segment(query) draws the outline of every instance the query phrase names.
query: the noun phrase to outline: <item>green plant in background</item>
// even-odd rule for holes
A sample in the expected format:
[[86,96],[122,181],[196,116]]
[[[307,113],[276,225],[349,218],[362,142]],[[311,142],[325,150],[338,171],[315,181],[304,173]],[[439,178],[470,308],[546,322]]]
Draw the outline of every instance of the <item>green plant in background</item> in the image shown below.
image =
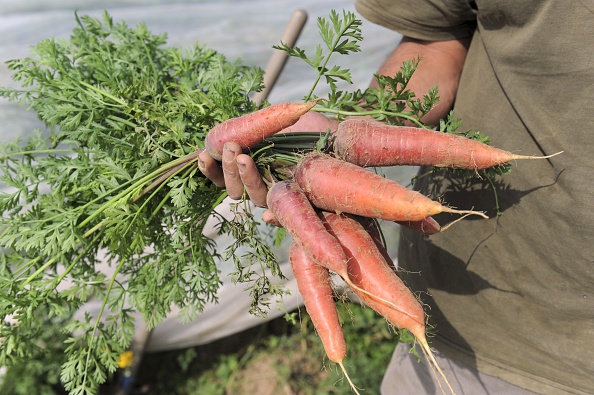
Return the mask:
[[[244,332],[219,341],[214,344],[191,348],[184,350],[150,354],[145,357],[145,368],[138,380],[137,388],[143,388],[150,393],[166,393],[171,395],[226,394],[249,393],[255,389],[267,389],[271,393],[291,392],[297,394],[351,394],[352,390],[339,369],[325,357],[325,352],[306,311],[297,311],[298,326],[280,318]],[[348,368],[353,380],[367,393],[379,394],[379,386],[396,344],[400,341],[412,343],[414,338],[407,332],[395,333],[384,320],[372,310],[357,303],[339,302],[338,306],[344,323],[343,330],[349,346]],[[214,349],[218,351],[213,358]]]
[[61,366],[67,358],[64,352],[64,343],[70,335],[66,333],[63,328],[68,319],[55,317],[49,320],[46,309],[39,307],[34,314],[46,320],[46,325],[33,335],[38,347],[34,349],[25,362],[11,366],[4,375],[0,375],[0,395],[58,395],[64,393],[60,380]]

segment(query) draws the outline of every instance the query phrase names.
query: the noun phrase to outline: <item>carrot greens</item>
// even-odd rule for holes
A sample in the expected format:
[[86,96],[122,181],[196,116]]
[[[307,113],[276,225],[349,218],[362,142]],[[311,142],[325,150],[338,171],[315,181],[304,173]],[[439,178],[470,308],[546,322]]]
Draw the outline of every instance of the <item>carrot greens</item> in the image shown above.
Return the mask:
[[[92,394],[117,368],[118,356],[129,346],[134,332],[134,310],[153,328],[177,305],[187,320],[196,318],[206,302],[215,300],[221,282],[216,264],[224,254],[204,232],[205,223],[226,194],[198,173],[195,152],[202,147],[207,132],[217,123],[258,109],[248,96],[262,87],[262,70],[227,60],[222,54],[199,45],[184,51],[166,46],[166,35],[152,35],[142,23],[134,28],[115,22],[106,12],[101,19],[76,15],[77,26],[68,40],[45,39],[33,47],[31,57],[7,62],[20,88],[0,88],[0,96],[33,109],[48,128],[25,141],[16,141],[0,147],[1,181],[5,186],[0,196],[0,242],[3,248],[0,263],[0,365],[12,365],[38,354],[43,344],[37,341],[50,317],[64,321],[64,332],[70,333],[60,379],[71,394]],[[238,281],[253,281],[252,264],[262,265],[279,278],[281,274],[267,238],[255,226],[243,227],[245,217],[227,220],[219,216],[222,231],[240,229],[234,233],[257,252],[248,260],[237,259]],[[264,275],[253,289],[254,313],[264,314],[259,302],[285,292]],[[78,308],[91,299],[101,299],[100,317],[72,317]],[[237,207],[238,215],[249,215],[247,205]],[[108,275],[101,262],[113,268]]]

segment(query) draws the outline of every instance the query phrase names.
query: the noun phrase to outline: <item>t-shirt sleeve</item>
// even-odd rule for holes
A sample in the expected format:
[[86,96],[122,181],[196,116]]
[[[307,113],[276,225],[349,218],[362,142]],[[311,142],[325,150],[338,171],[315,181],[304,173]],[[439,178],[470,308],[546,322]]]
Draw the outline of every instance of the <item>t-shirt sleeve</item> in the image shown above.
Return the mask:
[[421,40],[440,41],[469,37],[473,34],[476,24],[476,11],[473,6],[474,2],[466,0],[356,0],[355,5],[356,9],[363,17],[372,22],[398,32],[405,36]]

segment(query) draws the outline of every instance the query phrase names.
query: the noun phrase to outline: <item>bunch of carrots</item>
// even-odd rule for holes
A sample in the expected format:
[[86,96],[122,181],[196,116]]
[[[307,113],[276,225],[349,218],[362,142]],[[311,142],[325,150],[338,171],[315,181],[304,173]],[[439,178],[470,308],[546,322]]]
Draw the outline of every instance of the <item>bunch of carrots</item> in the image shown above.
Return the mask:
[[[454,392],[434,358],[426,338],[425,313],[419,301],[398,276],[383,244],[376,219],[394,221],[428,235],[445,230],[431,217],[442,212],[487,217],[484,213],[471,210],[460,210],[448,207],[365,168],[400,165],[422,165],[472,170],[485,169],[519,159],[532,159],[541,157],[516,155],[459,135],[449,134],[422,128],[389,125],[365,118],[351,118],[341,122],[331,137],[331,152],[314,151],[301,155],[295,166],[291,166],[290,178],[271,181],[266,204],[278,222],[293,238],[289,253],[291,266],[306,307],[329,359],[339,364],[354,391],[358,390],[348,377],[343,364],[347,351],[334,300],[330,273],[338,274],[361,300],[399,329],[406,329],[414,335],[426,357],[449,391]],[[280,103],[222,123],[214,127],[206,137],[205,147],[215,159],[220,159],[224,144],[231,141],[238,143],[246,151],[295,123],[317,104],[316,100],[303,103]]]

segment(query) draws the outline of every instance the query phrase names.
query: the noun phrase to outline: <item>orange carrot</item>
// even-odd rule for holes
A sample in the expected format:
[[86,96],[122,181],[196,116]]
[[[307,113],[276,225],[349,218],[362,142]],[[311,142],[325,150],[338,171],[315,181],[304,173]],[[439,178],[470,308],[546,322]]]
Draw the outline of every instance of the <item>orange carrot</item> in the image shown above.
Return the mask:
[[[352,282],[360,287],[391,301],[396,305],[401,313],[393,324],[399,328],[413,328],[419,335],[422,330],[414,328],[422,327],[424,332],[425,322],[425,315],[421,305],[388,264],[370,235],[365,229],[354,217],[347,214],[338,214],[327,212],[322,212],[322,216],[329,232],[339,241],[348,258],[347,264],[350,278]],[[395,310],[390,306],[385,306],[380,303],[381,314],[385,313],[386,309]],[[370,301],[368,296],[363,293],[362,298],[365,302]]]
[[540,159],[549,158],[560,153],[546,156],[535,156],[517,155],[459,135],[421,128],[387,125],[377,121],[365,119],[350,119],[340,123],[334,135],[334,150],[337,157],[360,166],[376,167],[402,165],[428,166],[458,168],[472,170],[485,169],[515,160],[522,159]]
[[354,391],[358,394],[357,390],[351,381],[342,362],[347,356],[347,346],[339,319],[333,296],[333,291],[329,271],[325,268],[315,263],[296,242],[292,242],[289,248],[289,254],[291,266],[293,272],[306,309],[321,340],[329,359],[339,365]]
[[444,206],[438,202],[432,200],[418,192],[409,189],[392,180],[383,177],[356,165],[318,153],[312,153],[303,157],[295,168],[294,178],[314,206],[327,211],[344,212],[367,217],[396,221],[416,221],[443,212],[466,214],[475,214],[487,218],[485,214],[470,210],[458,210]]
[[329,271],[325,268],[317,264],[307,256],[304,250],[297,243],[292,242],[289,249],[291,267],[297,283],[299,291],[303,297],[306,309],[324,345],[325,350],[330,360],[337,363],[341,363],[346,358],[347,346],[340,324],[338,314],[334,303],[332,286]]
[[[294,181],[287,180],[275,183],[268,192],[267,199],[267,205],[278,223],[287,230],[294,240],[314,262],[337,274],[352,288],[358,287],[351,282],[347,269],[347,257],[338,240],[328,232],[322,220],[303,192]],[[365,293],[372,299],[376,300],[377,296],[359,288],[359,292]],[[378,300],[387,304],[391,304],[387,300],[379,298]]]
[[356,219],[364,228],[371,237],[384,258],[389,264],[392,269],[396,270],[393,260],[390,256],[384,244],[385,240],[384,239],[379,225],[376,219],[365,217],[357,216]]
[[303,114],[307,113],[310,109],[314,107],[319,99],[303,103],[295,103],[287,102],[275,104],[245,115],[230,119],[217,125],[210,130],[205,139],[205,147],[210,155],[217,160],[221,160],[224,144],[228,142],[236,142],[245,150],[252,148],[256,144],[290,126],[297,122]]
[[[362,225],[352,216],[344,214],[337,214],[326,212],[322,214],[325,221],[327,228],[339,241],[348,257],[348,271],[352,282],[359,288],[364,289],[367,293],[360,293],[358,289],[352,289],[363,302],[383,316],[391,323],[399,329],[406,329],[414,335],[431,364],[436,368],[452,393],[453,393],[448,381],[435,360],[426,338],[425,315],[423,308],[415,296],[390,267],[378,249],[372,238]],[[392,303],[387,304],[369,297],[368,293],[380,296],[378,297]]]
[[338,241],[327,232],[323,223],[303,192],[295,182],[287,180],[275,183],[270,189],[267,196],[267,206],[274,216],[277,222],[285,228],[297,244],[302,247],[315,262],[339,275],[348,282],[348,274],[346,270],[346,257]]

